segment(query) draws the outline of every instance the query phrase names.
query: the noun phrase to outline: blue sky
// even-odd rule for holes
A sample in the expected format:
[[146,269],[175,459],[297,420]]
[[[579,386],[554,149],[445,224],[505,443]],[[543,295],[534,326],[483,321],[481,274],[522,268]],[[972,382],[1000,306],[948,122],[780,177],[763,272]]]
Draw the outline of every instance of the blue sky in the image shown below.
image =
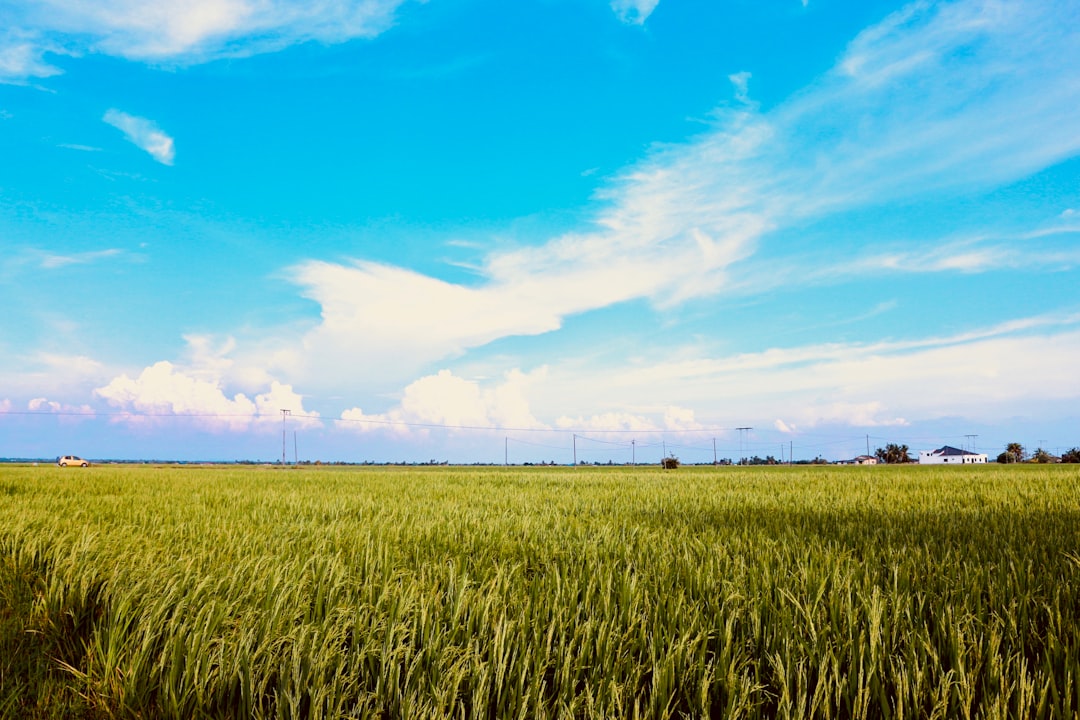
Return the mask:
[[1080,445],[1080,271],[1080,9],[1074,2],[679,2],[675,0],[456,0],[301,3],[278,1],[0,0],[0,372],[0,455],[207,459],[280,458],[284,407],[288,458],[339,460],[570,461],[576,433],[581,459],[651,461],[667,450],[695,462],[746,454],[847,457],[891,441],[926,450],[946,443],[996,453],[1010,440],[1054,450]]

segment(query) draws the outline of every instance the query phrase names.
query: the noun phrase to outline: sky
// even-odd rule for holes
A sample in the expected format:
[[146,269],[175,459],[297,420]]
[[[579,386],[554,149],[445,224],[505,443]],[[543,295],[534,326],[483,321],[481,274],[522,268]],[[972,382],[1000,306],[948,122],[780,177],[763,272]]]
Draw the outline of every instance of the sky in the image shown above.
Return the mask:
[[150,459],[505,462],[653,462],[670,453],[690,463],[749,456],[843,459],[897,441],[916,451],[948,444],[997,455],[1009,441],[1059,452],[1080,443],[1080,5],[1071,0],[996,1],[681,0],[331,0],[315,3],[280,0],[0,0],[0,456]]

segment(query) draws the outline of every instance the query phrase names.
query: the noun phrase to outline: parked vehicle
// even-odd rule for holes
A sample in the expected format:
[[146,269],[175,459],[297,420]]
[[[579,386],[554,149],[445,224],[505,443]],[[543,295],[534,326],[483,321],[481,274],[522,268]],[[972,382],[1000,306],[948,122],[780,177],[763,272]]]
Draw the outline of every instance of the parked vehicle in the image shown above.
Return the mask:
[[77,466],[82,467],[89,467],[89,462],[77,456],[69,455],[65,456],[59,457],[56,464],[61,467]]

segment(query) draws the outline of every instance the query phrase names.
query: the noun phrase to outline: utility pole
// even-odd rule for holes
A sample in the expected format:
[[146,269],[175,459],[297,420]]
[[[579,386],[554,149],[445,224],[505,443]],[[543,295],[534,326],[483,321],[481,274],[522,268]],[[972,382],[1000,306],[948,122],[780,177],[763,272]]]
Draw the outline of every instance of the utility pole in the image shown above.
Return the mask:
[[636,440],[632,439],[631,443],[632,447],[632,467],[636,467]]
[[745,466],[745,433],[753,429],[752,427],[740,427],[735,429],[739,430],[740,438],[740,464]]
[[789,441],[789,447],[788,462],[789,466],[793,464],[793,441]]
[[869,437],[867,433],[866,438],[866,455],[870,457],[870,450]]
[[575,468],[577,468],[576,442],[576,433],[573,436],[573,463]]
[[504,466],[508,466],[508,437],[504,437]]
[[286,452],[286,419],[291,413],[291,409],[281,409],[280,411],[282,415],[282,464],[284,467],[287,463]]
[[713,449],[714,457],[714,466],[718,465],[717,456],[716,441],[715,436],[712,440]]
[[298,465],[298,457],[297,436],[297,432],[295,429],[293,433],[294,437],[294,465]]
[[965,437],[971,444],[971,451],[974,452],[976,451],[975,446],[975,439],[979,436],[976,434],[966,434]]

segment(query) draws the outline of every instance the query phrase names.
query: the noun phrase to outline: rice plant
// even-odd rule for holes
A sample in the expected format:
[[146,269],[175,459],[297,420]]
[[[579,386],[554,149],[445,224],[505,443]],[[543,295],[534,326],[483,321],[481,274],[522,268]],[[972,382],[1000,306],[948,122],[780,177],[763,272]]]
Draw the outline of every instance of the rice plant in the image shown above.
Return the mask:
[[939,468],[682,468],[675,474],[654,469],[538,468],[195,468],[102,466],[79,471],[24,467],[0,467],[0,716],[159,718],[1072,718],[1080,711],[1080,472],[1067,466]]

